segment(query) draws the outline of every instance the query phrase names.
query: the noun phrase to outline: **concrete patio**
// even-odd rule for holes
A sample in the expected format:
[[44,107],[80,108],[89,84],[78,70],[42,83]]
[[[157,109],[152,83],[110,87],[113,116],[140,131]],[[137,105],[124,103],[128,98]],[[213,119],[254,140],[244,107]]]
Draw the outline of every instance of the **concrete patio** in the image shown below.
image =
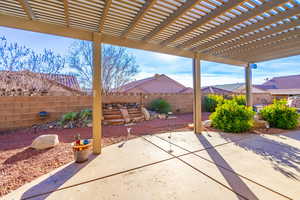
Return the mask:
[[43,176],[11,193],[3,198],[8,200],[17,199],[99,199],[203,199],[207,200],[226,199],[262,199],[266,200],[299,199],[300,195],[300,131],[296,131],[278,135],[236,134],[230,134],[211,132],[204,132],[198,135],[191,132],[179,132],[145,136],[109,146],[103,149],[103,154],[91,157],[88,163],[81,164],[71,163]]

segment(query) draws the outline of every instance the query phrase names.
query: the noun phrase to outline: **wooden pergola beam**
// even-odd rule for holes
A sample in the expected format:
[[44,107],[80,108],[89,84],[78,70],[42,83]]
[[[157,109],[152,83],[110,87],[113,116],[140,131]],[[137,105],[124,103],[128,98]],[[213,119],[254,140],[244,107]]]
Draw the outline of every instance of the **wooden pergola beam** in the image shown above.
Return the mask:
[[99,30],[98,28],[99,32],[102,32],[103,31],[104,23],[108,13],[110,7],[112,3],[112,0],[106,0],[105,3],[102,13],[101,20],[100,18]]
[[165,20],[160,24],[153,30],[147,35],[142,39],[145,41],[151,40],[154,37],[159,34],[163,31],[171,24],[176,20],[186,13],[189,10],[193,8],[196,4],[200,2],[199,0],[188,0],[177,10],[173,13]]
[[68,0],[63,0],[64,7],[65,21],[66,19],[66,24],[69,28],[70,23],[69,8]]
[[217,54],[219,55],[226,56],[237,55],[241,55],[246,52],[246,53],[254,49],[256,50],[254,51],[259,51],[260,48],[266,46],[275,45],[279,42],[286,39],[297,37],[300,35],[300,29],[296,29],[294,30],[293,30],[286,32],[273,36],[272,36],[251,42],[253,43],[247,44],[246,44],[242,47],[235,49],[237,50],[232,50],[228,52]]
[[298,38],[294,38],[276,43],[276,45],[263,47],[261,48],[257,51],[248,52],[246,56],[246,54],[238,56],[242,59],[247,60],[250,62],[257,62],[278,58],[284,57],[288,55],[299,55],[300,47],[300,35]]
[[176,40],[189,33],[195,29],[201,26],[202,26],[213,19],[221,15],[227,11],[243,3],[243,1],[231,0],[230,0],[223,5],[218,7],[211,12],[202,17],[198,20],[196,21],[186,28],[178,32],[166,40],[161,43],[162,45],[166,45]]
[[[37,32],[56,35],[60,36],[89,41],[93,41],[93,32],[59,25],[37,21],[28,20],[23,18],[4,15],[0,14],[0,26],[2,26]],[[172,55],[190,58],[194,58],[194,52],[186,50],[176,48],[168,47],[156,44],[140,41],[129,39],[125,39],[121,37],[118,37],[105,34],[102,34],[102,43],[104,43],[138,49],[151,51],[159,53],[164,53]],[[241,66],[245,66],[246,63],[238,60],[234,60],[200,53],[202,60],[214,62],[218,62],[233,65]]]
[[134,29],[137,25],[143,18],[147,12],[147,11],[151,9],[157,1],[158,0],[148,0],[148,2],[147,0],[141,9],[135,17],[127,29],[122,33],[121,37],[127,37]]
[[265,3],[250,11],[246,12],[240,16],[237,17],[227,22],[226,22],[221,26],[219,26],[195,37],[192,39],[182,44],[177,46],[179,48],[184,48],[189,47],[195,43],[207,39],[212,36],[224,31],[229,28],[235,26],[244,22],[261,14],[276,7],[286,3],[290,1],[288,0],[277,0],[275,1],[271,1],[265,2]]
[[[300,14],[300,5],[297,5],[292,8],[289,9],[288,12],[283,12],[276,15],[273,15],[269,17],[268,18],[252,24],[233,33],[229,34],[226,35],[205,43],[195,48],[193,48],[193,50],[202,52],[206,52],[205,50],[216,45],[221,44],[227,41],[233,40],[233,39],[250,32],[252,32],[259,29],[277,22]],[[223,46],[221,45],[217,47],[214,48],[218,48]]]
[[19,3],[22,7],[26,14],[28,18],[28,19],[33,20],[35,20],[35,16],[28,2],[28,0],[18,0]]
[[217,50],[214,50],[208,51],[205,53],[214,54],[221,54],[225,52],[231,51],[246,43],[248,43],[251,41],[271,35],[277,33],[293,28],[300,25],[300,20],[298,19],[296,20],[291,21],[293,22],[286,22],[275,27],[269,29],[265,31],[262,31],[258,33],[256,33],[250,36],[246,36],[244,37],[229,43],[222,45],[222,47]]

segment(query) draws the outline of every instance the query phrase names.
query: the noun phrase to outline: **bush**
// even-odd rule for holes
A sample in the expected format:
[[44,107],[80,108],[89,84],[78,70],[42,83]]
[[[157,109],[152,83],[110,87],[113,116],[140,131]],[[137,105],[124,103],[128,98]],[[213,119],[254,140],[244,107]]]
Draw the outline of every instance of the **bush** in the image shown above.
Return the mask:
[[233,96],[232,100],[233,98],[233,102],[234,101],[239,105],[246,105],[246,99],[245,95],[235,95],[237,96]]
[[286,129],[293,129],[297,127],[298,123],[298,118],[299,116],[296,109],[287,106],[287,101],[285,100],[274,100],[273,104],[266,106],[260,111],[261,115],[264,120],[268,121],[271,127]]
[[62,125],[63,125],[69,122],[73,122],[78,119],[79,113],[77,112],[70,112],[65,114],[64,114],[61,119],[60,122]]
[[210,94],[204,97],[204,110],[207,112],[213,112],[215,111],[217,106],[223,104],[224,100],[223,96]]
[[150,110],[156,111],[156,112],[160,113],[164,113],[166,114],[171,111],[171,107],[169,103],[163,99],[157,99],[153,100],[150,104]]
[[211,118],[213,127],[217,128],[226,132],[233,132],[235,133],[247,131],[253,126],[253,122],[254,112],[251,107],[247,107],[243,105],[239,105],[236,101],[232,100],[226,100],[224,104],[220,105],[217,106],[216,111],[209,117]]

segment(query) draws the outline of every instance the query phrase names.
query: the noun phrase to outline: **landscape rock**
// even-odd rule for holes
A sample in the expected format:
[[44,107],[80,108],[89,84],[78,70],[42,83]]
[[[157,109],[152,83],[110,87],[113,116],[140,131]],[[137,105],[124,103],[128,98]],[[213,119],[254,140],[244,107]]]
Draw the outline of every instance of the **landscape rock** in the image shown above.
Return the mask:
[[36,138],[31,145],[31,149],[32,148],[39,150],[47,149],[55,146],[59,144],[59,142],[58,135],[54,134],[50,134],[48,135],[42,135]]
[[160,119],[166,119],[166,114],[159,114],[158,117]]
[[150,120],[150,114],[146,108],[144,107],[142,107],[141,110],[145,118],[145,120]]
[[254,124],[253,128],[270,128],[270,126],[268,122],[263,120],[254,119]]
[[212,126],[212,121],[210,120],[206,120],[202,122],[203,127],[208,128]]
[[89,127],[92,127],[92,123],[89,123],[85,126]]

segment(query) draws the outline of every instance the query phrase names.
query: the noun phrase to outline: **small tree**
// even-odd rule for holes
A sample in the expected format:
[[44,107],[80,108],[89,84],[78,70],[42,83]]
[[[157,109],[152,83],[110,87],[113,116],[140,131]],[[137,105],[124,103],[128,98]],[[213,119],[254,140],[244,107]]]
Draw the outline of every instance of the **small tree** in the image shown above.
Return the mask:
[[58,54],[55,54],[52,50],[46,49],[41,53],[37,53],[33,50],[24,46],[22,46],[17,43],[12,43],[8,42],[4,36],[0,38],[0,70],[15,71],[28,70],[33,72],[44,73],[59,73],[64,68],[65,64],[65,58]]
[[[132,80],[132,79],[138,72],[139,67],[136,63],[135,57],[129,54],[126,48],[113,46],[109,45],[103,45],[102,59],[103,73],[102,72],[103,89],[108,92],[115,88],[118,88]],[[92,56],[92,43],[85,41],[75,41],[71,46],[69,52],[68,59],[69,67],[73,70],[73,74],[77,76],[83,86],[87,88],[91,88],[92,84],[92,73],[93,69]]]

